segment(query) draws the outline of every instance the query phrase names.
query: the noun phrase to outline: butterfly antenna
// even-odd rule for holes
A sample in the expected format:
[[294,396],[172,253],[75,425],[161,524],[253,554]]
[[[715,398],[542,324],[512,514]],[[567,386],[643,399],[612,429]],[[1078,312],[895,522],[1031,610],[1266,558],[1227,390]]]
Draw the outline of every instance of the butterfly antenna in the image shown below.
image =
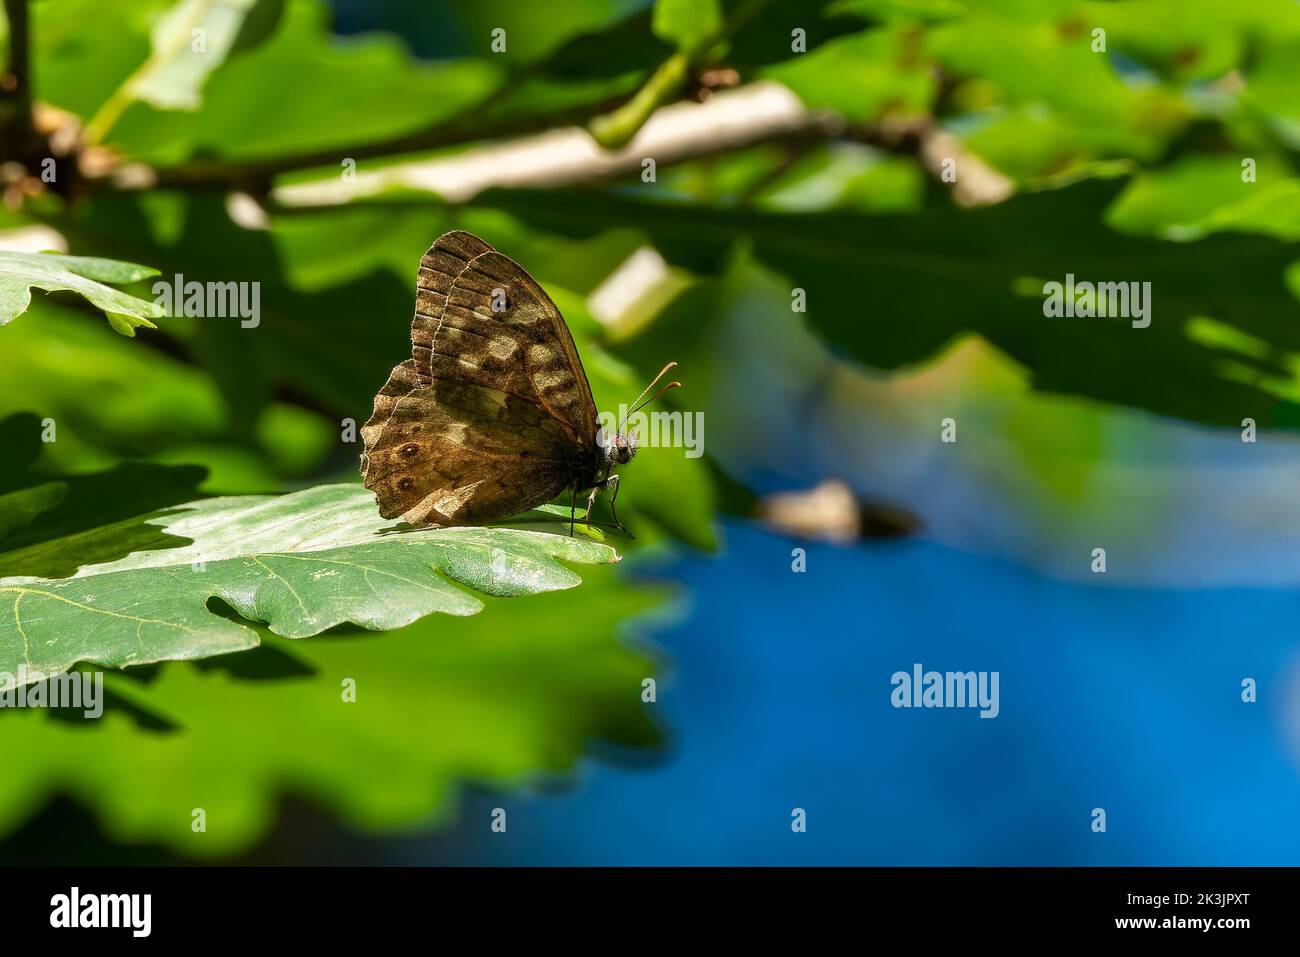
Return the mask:
[[638,405],[641,401],[667,372],[678,365],[677,361],[669,361],[637,397],[633,401],[629,410],[620,422],[617,430],[621,434],[627,419],[639,409],[652,402],[665,392],[674,387],[680,387],[681,382],[672,382],[646,402]]
[[637,411],[651,404],[666,392],[674,388],[679,388],[682,384],[678,381],[673,381],[666,385],[653,396],[630,410],[628,414],[629,416],[633,414]]
[[677,366],[677,361],[669,361],[645,388],[633,401],[631,405],[635,406],[654,386],[669,370]]

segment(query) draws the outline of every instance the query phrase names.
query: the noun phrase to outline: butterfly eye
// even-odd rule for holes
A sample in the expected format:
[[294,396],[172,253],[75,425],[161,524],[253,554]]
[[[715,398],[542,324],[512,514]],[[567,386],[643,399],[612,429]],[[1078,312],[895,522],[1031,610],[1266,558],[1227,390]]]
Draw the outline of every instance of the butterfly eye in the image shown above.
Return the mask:
[[414,480],[409,476],[403,476],[396,483],[398,488],[402,491],[408,491],[414,486]]
[[412,458],[419,453],[419,447],[415,444],[407,444],[401,448],[400,453],[407,458]]

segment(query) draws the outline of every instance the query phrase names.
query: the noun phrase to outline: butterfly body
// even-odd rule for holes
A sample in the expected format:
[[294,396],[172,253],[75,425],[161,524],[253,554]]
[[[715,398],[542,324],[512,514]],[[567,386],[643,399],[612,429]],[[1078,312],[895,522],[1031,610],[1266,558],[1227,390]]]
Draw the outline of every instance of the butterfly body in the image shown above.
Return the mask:
[[421,259],[412,332],[412,357],[396,367],[374,401],[374,414],[361,430],[365,446],[361,467],[366,486],[376,493],[381,515],[415,524],[485,524],[530,510],[568,491],[572,497],[590,488],[588,511],[597,491],[618,485],[613,469],[635,455],[635,439],[620,435],[608,440],[599,428],[590,387],[571,336],[557,308],[538,283],[518,265],[473,235],[455,230],[439,238]]

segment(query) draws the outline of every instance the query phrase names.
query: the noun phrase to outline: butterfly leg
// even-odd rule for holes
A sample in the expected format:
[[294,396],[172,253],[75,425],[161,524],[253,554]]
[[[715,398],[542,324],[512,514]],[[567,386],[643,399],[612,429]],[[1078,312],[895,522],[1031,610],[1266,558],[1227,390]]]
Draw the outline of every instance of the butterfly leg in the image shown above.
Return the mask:
[[574,537],[574,525],[576,505],[577,485],[576,480],[571,490],[571,504],[570,527],[570,537]]
[[626,533],[631,537],[635,537],[621,522],[618,518],[615,505],[619,488],[619,475],[613,474],[607,478],[603,484],[607,487],[612,487],[611,499],[610,504],[611,514],[614,523],[617,528]]
[[601,491],[612,488],[610,507],[614,526],[632,537],[631,533],[618,519],[615,506],[619,485],[619,478],[618,474],[612,474],[592,488],[588,498],[584,521],[589,523],[596,498]]

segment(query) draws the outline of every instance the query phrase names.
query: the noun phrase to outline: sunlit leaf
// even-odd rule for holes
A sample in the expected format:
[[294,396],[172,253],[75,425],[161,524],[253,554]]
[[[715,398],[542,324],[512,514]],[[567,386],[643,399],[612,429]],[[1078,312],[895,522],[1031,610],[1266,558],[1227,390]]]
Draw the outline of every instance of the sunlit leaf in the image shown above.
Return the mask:
[[112,327],[123,335],[133,336],[137,327],[156,328],[151,321],[166,314],[161,306],[123,292],[108,285],[132,283],[156,274],[157,270],[131,263],[91,257],[66,256],[51,253],[31,254],[0,250],[0,327],[26,312],[31,302],[31,289],[75,292],[105,312]]
[[[312,636],[347,621],[372,629],[399,628],[435,611],[455,615],[474,615],[483,603],[465,588],[492,595],[513,596],[573,587],[581,578],[556,560],[593,564],[618,560],[613,548],[578,537],[511,528],[402,529],[379,517],[371,492],[354,485],[319,486],[280,497],[254,496],[205,499],[142,518],[135,525],[155,527],[182,545],[133,553],[111,563],[81,567],[73,577],[53,580],[21,574],[0,579],[0,672],[21,685],[43,674],[62,673],[83,660],[117,668],[166,660],[201,658],[254,647],[259,641],[252,628],[212,614],[208,600],[220,598],[249,620],[265,622],[274,633],[295,638]],[[81,546],[76,536],[32,545],[24,551],[0,556],[13,569],[74,555]]]

